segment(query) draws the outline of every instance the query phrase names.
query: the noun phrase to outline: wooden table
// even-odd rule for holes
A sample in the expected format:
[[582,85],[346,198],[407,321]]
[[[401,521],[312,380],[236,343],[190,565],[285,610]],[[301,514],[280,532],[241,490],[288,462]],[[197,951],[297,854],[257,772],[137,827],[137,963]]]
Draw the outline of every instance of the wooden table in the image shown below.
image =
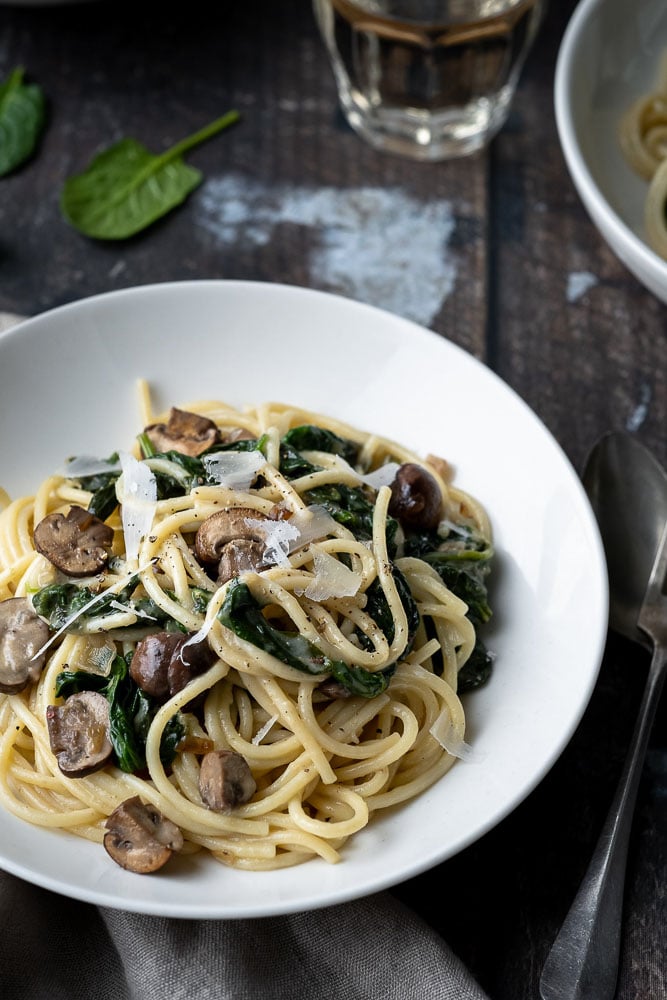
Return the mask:
[[[538,414],[578,470],[596,437],[610,429],[631,429],[667,462],[666,308],[639,285],[601,241],[579,202],[560,153],[552,105],[554,69],[560,39],[575,2],[554,0],[524,72],[509,122],[488,150],[469,159],[438,164],[417,164],[371,150],[347,127],[337,109],[334,84],[307,0],[188,6],[168,15],[163,5],[103,3],[37,8],[0,8],[0,77],[22,64],[49,96],[49,125],[36,158],[0,184],[0,310],[31,314],[91,294],[149,282],[205,278],[240,278],[305,285],[363,299],[419,321],[470,351],[500,374]],[[615,786],[645,675],[646,655],[618,638],[610,637],[600,680],[584,719],[561,759],[534,793],[492,832],[435,871],[395,890],[439,929],[494,1000],[534,999],[544,958],[576,890]],[[59,214],[59,194],[65,177],[83,169],[97,151],[128,134],[158,152],[232,107],[242,112],[242,124],[198,149],[189,159],[205,173],[206,181],[181,208],[140,236],[119,244],[91,242],[68,227]],[[667,791],[664,706],[658,718],[640,795],[631,847],[619,1000],[667,999],[664,953]],[[365,222],[367,241],[336,256],[336,222],[343,212]],[[406,238],[373,242],[392,218]]]

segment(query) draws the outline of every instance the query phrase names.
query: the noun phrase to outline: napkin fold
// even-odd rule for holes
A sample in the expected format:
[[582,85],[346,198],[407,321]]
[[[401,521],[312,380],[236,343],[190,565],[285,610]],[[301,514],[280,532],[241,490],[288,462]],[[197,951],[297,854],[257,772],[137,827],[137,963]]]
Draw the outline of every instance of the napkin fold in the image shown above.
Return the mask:
[[139,915],[72,900],[0,872],[0,978],[2,996],[10,1000],[257,1000],[455,1000],[487,1000],[486,995],[444,941],[412,911],[386,892],[324,909],[271,918],[231,920],[180,920]]

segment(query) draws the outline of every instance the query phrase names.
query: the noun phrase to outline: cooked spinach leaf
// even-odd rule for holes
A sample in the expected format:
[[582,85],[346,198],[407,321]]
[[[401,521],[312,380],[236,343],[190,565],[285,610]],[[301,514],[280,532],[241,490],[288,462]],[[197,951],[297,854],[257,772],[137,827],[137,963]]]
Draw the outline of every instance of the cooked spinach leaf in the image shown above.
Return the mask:
[[230,111],[193,135],[181,141],[160,155],[154,155],[133,138],[123,139],[98,154],[83,173],[70,177],[65,183],[61,197],[61,209],[66,221],[86,236],[106,240],[118,240],[133,236],[182,203],[203,179],[202,172],[184,163],[183,154],[236,122],[240,117],[237,111]]
[[286,478],[290,480],[299,478],[321,470],[322,467],[314,464],[305,459],[301,453],[291,445],[283,440],[280,445],[279,455],[280,453],[279,467],[280,471]]
[[458,674],[458,693],[464,693],[483,685],[488,679],[491,673],[493,660],[484,643],[478,638],[472,653]]
[[90,608],[90,612],[81,614],[82,609],[97,596],[88,587],[71,584],[51,584],[34,593],[31,598],[33,607],[37,614],[46,620],[51,629],[58,630],[75,615],[80,616],[72,624],[72,631],[78,631],[88,619],[117,613],[111,606],[113,601],[127,604],[136,585],[135,581],[119,593],[107,593]]
[[34,151],[45,123],[46,115],[45,109],[46,104],[43,92],[37,84],[24,84],[24,68],[18,67],[12,71],[7,79],[0,84],[0,176],[6,175],[24,163]]
[[[371,539],[373,534],[373,525],[374,505],[365,495],[362,489],[339,484],[317,487],[304,493],[303,496],[308,504],[318,504],[325,508],[334,520],[348,528],[359,539]],[[398,524],[394,518],[388,516],[386,529],[388,550],[390,557],[394,555],[396,548],[395,540]]]
[[336,434],[330,430],[313,425],[300,425],[287,432],[282,439],[282,443],[291,447],[301,452],[306,451],[321,451],[337,455],[343,458],[350,464],[354,464],[358,456],[359,446],[355,443]]
[[309,674],[330,674],[353,694],[368,698],[373,697],[385,690],[394,671],[393,666],[383,671],[371,672],[357,666],[350,666],[342,661],[330,659],[313,644],[297,632],[282,631],[270,625],[263,615],[260,604],[255,600],[246,584],[237,579],[230,582],[224,602],[218,614],[218,620],[241,638],[296,669]]
[[[375,579],[366,591],[367,601],[365,610],[374,620],[385,635],[389,643],[393,641],[395,633],[393,617],[379,579]],[[393,575],[398,594],[407,616],[408,624],[408,641],[403,655],[407,655],[411,650],[415,635],[420,622],[420,615],[418,609],[406,580],[397,567],[393,567]],[[360,644],[365,650],[371,650],[373,645],[370,639],[363,633],[357,632],[357,637]]]
[[203,460],[204,456],[217,454],[221,452],[236,452],[263,451],[266,443],[266,437],[214,445],[199,456],[190,456],[174,450],[161,453],[154,450],[147,435],[141,434],[139,441],[146,463],[155,475],[158,500],[185,495],[198,486],[216,481],[209,475]]
[[[411,534],[405,541],[405,554],[421,558],[432,566],[449,589],[468,605],[467,616],[477,630],[491,619],[492,613],[488,598],[487,580],[493,557],[493,548],[474,528],[464,525],[447,524],[443,537],[436,532]],[[487,681],[492,669],[492,658],[483,641],[477,636],[476,644],[468,660],[458,675],[458,687],[460,691],[466,691],[482,685]]]
[[469,605],[468,615],[476,626],[487,622],[491,617],[486,580],[493,556],[493,550],[486,540],[470,527],[449,525],[444,538],[434,532],[408,535],[405,542],[406,555],[421,558],[433,567],[450,590]]
[[71,584],[51,584],[34,593],[31,598],[34,610],[43,618],[54,631],[62,628],[66,622],[76,616],[66,631],[80,633],[85,624],[92,619],[97,619],[117,614],[119,609],[115,605],[120,604],[137,614],[140,623],[150,624],[153,628],[159,626],[168,630],[183,630],[181,626],[148,597],[134,599],[132,595],[137,585],[134,580],[118,593],[107,593],[93,604],[89,611],[81,614],[83,608],[97,596],[88,587]]

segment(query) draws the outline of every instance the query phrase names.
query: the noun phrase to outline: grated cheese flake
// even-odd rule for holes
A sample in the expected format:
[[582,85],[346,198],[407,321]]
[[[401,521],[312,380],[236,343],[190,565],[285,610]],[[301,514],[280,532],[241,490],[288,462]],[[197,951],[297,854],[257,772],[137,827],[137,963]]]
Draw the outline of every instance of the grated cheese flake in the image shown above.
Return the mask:
[[321,551],[315,551],[313,561],[315,573],[314,579],[310,582],[304,592],[305,596],[315,601],[323,601],[331,598],[353,596],[357,593],[362,581],[361,574],[350,569],[343,563],[327,552]]
[[279,520],[275,521],[251,518],[245,518],[246,524],[263,538],[266,548],[264,560],[280,566],[289,567],[288,555],[291,549],[291,543],[298,539],[300,534],[298,528],[289,521],[285,520]]
[[430,735],[435,739],[445,751],[453,756],[466,761],[474,760],[477,756],[471,746],[453,732],[453,728],[449,711],[445,709],[438,715],[429,731]]
[[365,475],[361,476],[362,481],[373,489],[378,490],[383,486],[391,486],[400,467],[398,463],[394,462],[389,462]]
[[257,450],[242,452],[220,452],[203,456],[202,460],[207,472],[208,477],[217,484],[230,489],[245,491],[249,489],[256,479],[259,472],[267,462],[261,451]]
[[264,738],[279,719],[279,715],[274,715],[267,720],[267,721],[258,731],[253,737],[251,741],[253,745],[257,745],[261,744]]
[[111,473],[118,473],[122,470],[120,464],[111,462],[93,456],[81,455],[68,460],[65,464],[63,473],[66,478],[78,479],[88,476]]
[[157,485],[155,476],[147,465],[126,452],[120,452],[119,456],[122,472],[116,484],[116,495],[121,507],[126,556],[129,563],[137,560],[141,541],[150,533],[155,513],[157,501]]

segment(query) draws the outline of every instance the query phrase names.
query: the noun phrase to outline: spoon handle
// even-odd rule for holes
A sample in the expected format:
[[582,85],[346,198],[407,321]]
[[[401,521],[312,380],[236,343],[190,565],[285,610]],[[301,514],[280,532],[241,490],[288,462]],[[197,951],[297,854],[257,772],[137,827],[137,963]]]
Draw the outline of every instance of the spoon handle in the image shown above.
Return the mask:
[[629,837],[642,769],[651,730],[664,679],[667,648],[658,642],[655,647],[638,717],[616,793],[583,881],[545,963],[540,981],[541,1000],[613,1000],[616,990],[620,949],[623,896]]

